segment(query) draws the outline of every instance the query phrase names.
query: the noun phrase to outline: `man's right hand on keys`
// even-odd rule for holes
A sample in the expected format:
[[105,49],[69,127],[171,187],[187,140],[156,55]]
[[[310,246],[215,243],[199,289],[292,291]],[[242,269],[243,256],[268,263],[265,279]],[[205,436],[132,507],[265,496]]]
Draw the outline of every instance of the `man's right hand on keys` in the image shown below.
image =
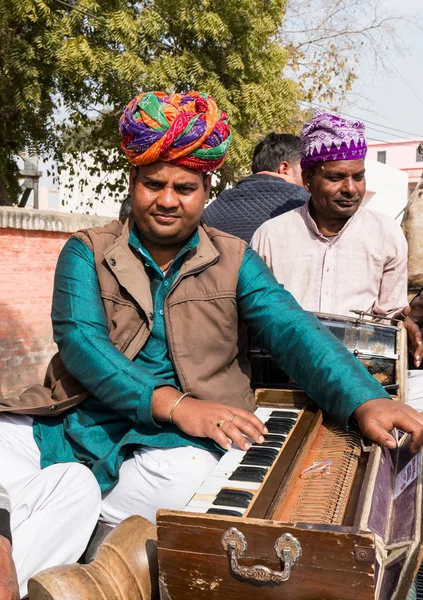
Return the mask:
[[262,422],[252,413],[243,409],[230,407],[216,402],[194,399],[187,396],[175,410],[173,421],[181,430],[190,435],[198,437],[208,437],[214,440],[225,449],[230,449],[232,442],[236,443],[241,449],[248,450],[251,444],[245,439],[246,435],[257,443],[262,443],[267,430]]
[[169,421],[169,416],[172,411],[172,421],[181,430],[194,437],[206,437],[214,440],[225,449],[230,449],[233,442],[246,451],[251,445],[245,438],[246,435],[257,443],[262,443],[267,430],[264,424],[252,413],[244,409],[232,407],[216,402],[196,399],[186,396],[177,404],[178,400],[181,396],[181,392],[173,388],[165,386],[156,390],[153,395],[153,417],[158,421]]

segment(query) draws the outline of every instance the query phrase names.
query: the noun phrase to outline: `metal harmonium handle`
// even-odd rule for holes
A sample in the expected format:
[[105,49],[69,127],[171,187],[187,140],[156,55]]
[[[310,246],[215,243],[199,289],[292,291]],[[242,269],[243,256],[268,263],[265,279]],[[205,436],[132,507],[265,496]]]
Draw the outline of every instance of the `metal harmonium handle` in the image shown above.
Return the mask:
[[281,583],[289,579],[291,572],[291,568],[297,561],[301,557],[302,551],[300,543],[294,536],[289,533],[285,533],[276,540],[274,548],[277,555],[283,564],[283,571],[274,571],[262,565],[246,566],[241,566],[238,561],[247,550],[247,542],[245,536],[236,528],[232,527],[223,534],[221,542],[224,550],[229,554],[231,567],[233,573],[243,578],[264,582]]

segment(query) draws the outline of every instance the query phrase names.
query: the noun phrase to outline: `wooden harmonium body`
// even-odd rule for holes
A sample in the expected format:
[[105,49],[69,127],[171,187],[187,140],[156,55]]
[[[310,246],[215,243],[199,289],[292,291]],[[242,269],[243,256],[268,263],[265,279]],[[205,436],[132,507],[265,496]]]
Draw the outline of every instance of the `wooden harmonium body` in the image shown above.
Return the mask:
[[[361,316],[353,317],[333,315],[321,313],[315,313],[317,317],[335,336],[351,352],[394,398],[402,402],[406,401],[408,359],[406,331],[400,321],[396,326],[366,320]],[[284,388],[289,381],[289,376],[281,370],[268,352],[257,347],[253,339],[249,351],[249,358],[252,370],[252,388]]]
[[203,599],[320,600],[405,600],[421,559],[422,476],[422,452],[412,455],[407,448],[407,436],[402,434],[397,449],[392,451],[373,445],[366,445],[357,431],[344,431],[307,400],[303,392],[280,390],[257,390],[257,413],[266,423],[269,431],[264,448],[252,448],[246,452],[235,448],[224,456],[191,500],[184,511],[158,511],[158,531],[159,579],[162,600]]

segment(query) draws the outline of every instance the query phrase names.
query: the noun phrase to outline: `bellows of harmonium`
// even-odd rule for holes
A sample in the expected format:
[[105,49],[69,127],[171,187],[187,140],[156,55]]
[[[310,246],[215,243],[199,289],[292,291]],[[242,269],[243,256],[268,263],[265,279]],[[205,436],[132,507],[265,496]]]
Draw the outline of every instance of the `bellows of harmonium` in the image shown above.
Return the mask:
[[159,582],[162,600],[228,598],[232,600],[405,600],[422,558],[421,540],[422,514],[422,452],[410,454],[408,435],[397,433],[398,443],[394,451],[367,443],[356,430],[344,431],[322,413],[301,391],[263,389],[256,392],[258,416],[266,423],[269,432],[263,445],[252,446],[247,452],[234,448],[223,457],[183,511],[158,511]]

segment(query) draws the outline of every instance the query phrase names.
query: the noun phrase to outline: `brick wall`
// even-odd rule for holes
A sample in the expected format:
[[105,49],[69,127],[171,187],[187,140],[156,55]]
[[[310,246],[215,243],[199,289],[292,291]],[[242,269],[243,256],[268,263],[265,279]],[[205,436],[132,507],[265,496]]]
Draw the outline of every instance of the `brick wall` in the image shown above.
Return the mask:
[[46,366],[56,350],[52,337],[50,314],[55,265],[61,249],[72,232],[84,227],[99,225],[109,221],[109,218],[67,214],[1,207],[0,208],[0,397],[14,396],[33,383],[42,383]]

